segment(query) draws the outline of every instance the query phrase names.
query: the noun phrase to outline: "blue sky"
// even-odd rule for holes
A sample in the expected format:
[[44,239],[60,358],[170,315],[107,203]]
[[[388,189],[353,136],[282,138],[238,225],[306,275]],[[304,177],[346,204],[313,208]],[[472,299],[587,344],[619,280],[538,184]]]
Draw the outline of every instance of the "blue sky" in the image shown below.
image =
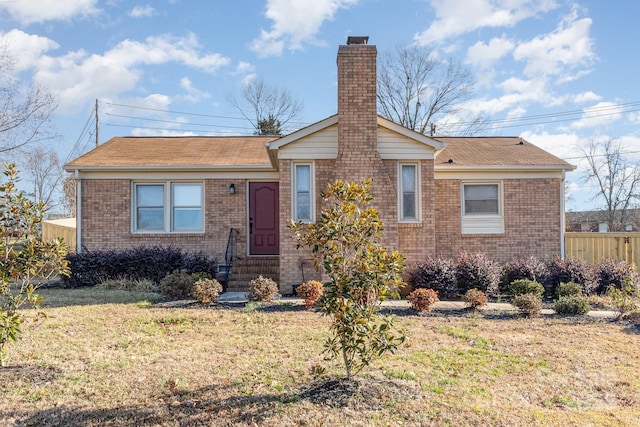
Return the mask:
[[288,91],[304,105],[299,127],[336,113],[336,52],[349,35],[368,35],[380,52],[413,43],[430,47],[439,57],[460,60],[470,68],[476,80],[476,92],[466,107],[497,121],[482,134],[521,136],[578,166],[578,170],[568,175],[572,197],[566,208],[576,210],[595,206],[587,201],[592,191],[581,182],[582,168],[579,151],[594,138],[617,138],[633,160],[640,146],[640,86],[636,84],[640,5],[633,2],[538,0],[285,0],[208,2],[181,0],[160,0],[145,2],[110,0],[37,0],[0,2],[0,35],[17,56],[21,80],[45,85],[58,96],[59,104],[54,123],[63,140],[57,146],[61,158],[67,158],[72,149],[91,148],[93,134],[82,131],[97,98],[100,102],[100,141],[119,135],[197,134],[251,134],[251,127],[227,101],[229,94],[239,94],[245,81],[258,78]]

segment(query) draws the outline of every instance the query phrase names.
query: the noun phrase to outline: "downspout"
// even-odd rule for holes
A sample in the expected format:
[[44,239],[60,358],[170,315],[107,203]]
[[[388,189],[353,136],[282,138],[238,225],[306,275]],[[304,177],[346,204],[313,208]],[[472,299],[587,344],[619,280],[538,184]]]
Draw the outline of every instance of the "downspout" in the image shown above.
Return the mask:
[[76,185],[76,252],[81,254],[82,248],[82,187],[81,180],[79,176],[79,170],[76,169],[75,173]]
[[560,185],[560,241],[561,245],[560,248],[561,254],[561,258],[564,259],[565,257],[565,179],[566,171],[564,168],[562,171],[562,177]]

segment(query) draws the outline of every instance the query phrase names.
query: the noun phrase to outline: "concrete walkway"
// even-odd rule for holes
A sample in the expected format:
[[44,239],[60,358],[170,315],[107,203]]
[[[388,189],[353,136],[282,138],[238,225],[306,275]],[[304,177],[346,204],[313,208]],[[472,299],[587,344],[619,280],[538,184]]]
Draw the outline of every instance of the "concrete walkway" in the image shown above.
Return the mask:
[[[243,292],[227,292],[220,295],[218,302],[224,303],[243,304],[248,302],[247,293]],[[439,301],[432,306],[436,310],[462,310],[467,307],[465,303],[461,301]],[[483,311],[514,312],[519,310],[510,303],[499,302],[501,303],[489,303],[479,311]],[[605,319],[613,319],[617,317],[618,313],[614,311],[604,310],[591,310],[586,316]],[[392,307],[405,308],[409,309],[410,305],[407,300],[387,300],[382,302],[382,307]],[[303,299],[295,297],[283,297],[278,300],[283,303],[290,303],[304,305]],[[543,309],[542,314],[548,315],[556,313],[551,309]]]

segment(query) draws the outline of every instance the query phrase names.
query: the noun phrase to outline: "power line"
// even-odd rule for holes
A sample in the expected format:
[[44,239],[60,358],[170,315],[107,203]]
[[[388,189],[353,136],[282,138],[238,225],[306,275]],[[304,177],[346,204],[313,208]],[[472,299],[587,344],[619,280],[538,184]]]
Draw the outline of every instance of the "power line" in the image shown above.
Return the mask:
[[[208,124],[204,123],[195,123],[172,120],[160,119],[147,118],[136,116],[132,116],[122,115],[110,113],[105,113],[107,116],[137,120],[157,122],[175,124],[189,125],[196,126],[216,127],[238,129],[246,129],[246,127],[231,126],[221,125]],[[116,123],[115,126],[119,126]]]
[[[166,113],[177,114],[192,116],[223,119],[247,121],[247,118],[243,117],[233,116],[226,116],[206,114],[189,112],[170,110],[159,109],[155,108],[145,107],[130,105],[106,102],[106,104],[118,107],[151,111]],[[293,121],[288,123],[296,124],[304,126],[308,125],[310,123],[302,122],[295,122]]]
[[223,130],[222,131],[210,130],[196,129],[174,128],[164,128],[145,126],[107,123],[107,126],[128,128],[143,129],[163,131],[184,132],[214,133],[225,133],[233,135],[244,136],[255,135],[252,133],[240,133],[233,131],[229,131],[227,132]]
[[[609,116],[613,115],[640,111],[640,101],[633,101],[633,102],[582,109],[567,110],[558,112],[506,118],[485,120],[482,124],[489,125],[498,125],[496,126],[489,126],[493,129],[503,129],[563,122],[584,119],[589,119]],[[115,103],[106,103],[108,104],[117,107],[184,115],[219,119],[247,121],[244,117],[225,116],[188,112],[184,111],[168,110]],[[133,120],[141,120],[163,122],[177,124],[189,124],[195,126],[221,127],[233,129],[244,129],[239,127],[197,123],[184,123],[170,120],[154,119],[108,113],[106,114],[116,117],[127,118]],[[458,128],[467,126],[475,123],[470,121],[459,121],[461,122],[448,123],[445,127],[452,128]],[[309,124],[305,122],[289,122],[303,127]],[[573,117],[562,119],[558,119],[558,117],[576,116],[581,114],[581,117]]]
[[[83,128],[74,145],[65,159],[64,164],[71,160],[72,157],[75,156],[76,151],[80,145],[81,141],[82,141],[89,130],[95,122],[95,117],[93,108],[92,108]],[[83,150],[79,150],[80,154],[82,154]],[[84,150],[84,145],[83,148]]]

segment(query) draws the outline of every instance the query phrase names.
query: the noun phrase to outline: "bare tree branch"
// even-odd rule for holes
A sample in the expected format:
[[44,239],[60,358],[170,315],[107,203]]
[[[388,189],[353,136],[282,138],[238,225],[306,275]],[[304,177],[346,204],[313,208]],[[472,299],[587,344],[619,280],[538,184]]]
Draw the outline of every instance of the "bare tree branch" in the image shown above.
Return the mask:
[[481,116],[473,117],[462,127],[448,123],[450,119],[464,113],[462,106],[473,94],[474,81],[470,71],[461,64],[451,60],[443,61],[435,57],[430,50],[416,46],[402,46],[380,55],[378,66],[377,95],[379,113],[386,118],[420,133],[427,134],[432,132],[432,125],[436,125],[440,133],[470,135],[479,131],[484,120]]
[[46,89],[36,86],[31,87],[20,82],[16,77],[15,68],[15,60],[9,51],[5,41],[0,38],[0,153],[8,152],[22,148],[30,144],[54,138],[51,128],[51,118],[57,106],[57,102],[54,96]]
[[33,149],[22,151],[23,164],[22,168],[27,177],[27,181],[33,185],[33,196],[36,203],[44,203],[48,212],[61,205],[60,195],[61,185],[64,178],[64,174],[62,166],[57,154],[53,148],[37,147]]
[[302,104],[294,99],[287,90],[281,90],[274,86],[267,85],[262,79],[254,79],[244,87],[241,100],[231,94],[227,98],[228,102],[238,109],[241,114],[251,123],[255,130],[255,134],[260,135],[281,134],[290,129],[287,125],[299,117],[302,110]]
[[629,216],[640,198],[640,165],[630,161],[623,156],[621,144],[612,138],[591,141],[588,148],[581,150],[588,166],[587,171],[583,177],[584,182],[592,185],[596,191],[591,200],[600,202],[610,231],[622,231],[629,220]]

